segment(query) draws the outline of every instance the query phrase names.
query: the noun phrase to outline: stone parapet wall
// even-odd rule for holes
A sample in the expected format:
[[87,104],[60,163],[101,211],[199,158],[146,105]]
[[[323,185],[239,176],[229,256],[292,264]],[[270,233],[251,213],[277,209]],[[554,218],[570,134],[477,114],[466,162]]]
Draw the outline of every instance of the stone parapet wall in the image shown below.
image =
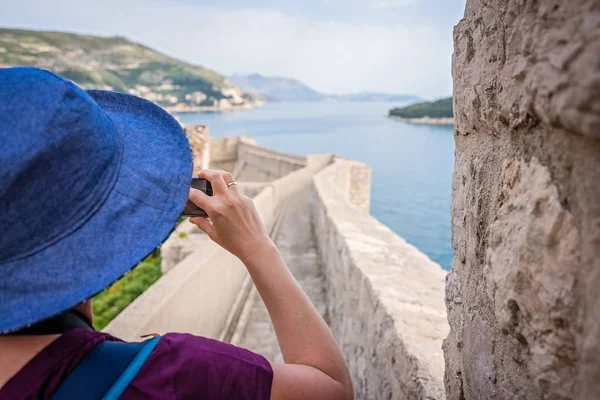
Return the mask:
[[255,144],[256,142],[251,137],[245,136],[237,136],[233,137],[218,138],[210,137],[210,160],[209,167],[213,169],[219,169],[231,172],[233,172],[238,158],[238,145],[241,143],[248,143]]
[[204,125],[189,125],[185,126],[182,126],[185,133],[189,141],[192,152],[193,164],[193,172],[194,174],[201,169],[207,168],[209,164],[210,150],[209,129]]
[[187,332],[217,339],[225,328],[227,317],[247,274],[245,267],[238,259],[209,240],[195,242],[194,250],[135,300],[103,330],[124,340],[139,341],[141,335],[152,333]]
[[600,205],[600,71],[598,64],[600,49],[600,3],[596,0],[483,1],[467,0],[465,16],[455,28],[453,65],[456,156],[453,180],[452,221],[452,241],[455,254],[452,269],[447,278],[446,301],[451,332],[444,345],[446,365],[445,385],[448,399],[600,399]]
[[336,193],[363,212],[368,214],[370,211],[371,173],[371,168],[367,165],[363,163],[350,160],[343,159],[343,163],[347,168],[340,169],[339,173],[332,175],[332,180],[336,188]]
[[443,298],[445,273],[441,267],[367,213],[364,196],[353,196],[354,187],[359,187],[363,193],[369,193],[368,167],[362,164],[337,158],[334,163],[315,176],[311,205],[313,227],[325,279],[328,322],[338,341],[349,365],[358,399],[436,399],[444,397],[443,376],[442,339],[447,336],[448,328]]
[[307,163],[306,157],[280,152],[256,145],[255,139],[245,136],[236,136],[238,137],[216,138],[210,138],[210,168],[232,172],[236,180],[250,182],[268,182],[282,177],[294,171],[305,167]]
[[242,142],[237,147],[237,158],[236,171],[235,178],[242,181],[265,182],[274,180],[285,176],[294,171],[302,168],[306,166],[307,162],[305,157],[276,151],[259,146],[246,142]]

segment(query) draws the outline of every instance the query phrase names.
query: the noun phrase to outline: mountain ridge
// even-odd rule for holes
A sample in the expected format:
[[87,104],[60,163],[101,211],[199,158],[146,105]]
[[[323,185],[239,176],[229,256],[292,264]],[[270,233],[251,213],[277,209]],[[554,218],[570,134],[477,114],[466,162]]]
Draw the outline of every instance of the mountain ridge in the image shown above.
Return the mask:
[[244,90],[253,95],[266,101],[347,101],[351,102],[368,101],[399,102],[408,103],[422,101],[423,99],[419,96],[407,94],[397,94],[368,91],[343,95],[328,94],[322,93],[312,88],[303,82],[295,78],[276,76],[267,76],[256,73],[250,74],[235,74],[228,77],[229,81],[237,85]]
[[27,65],[50,70],[72,80],[87,90],[93,88],[121,91],[147,98],[167,108],[178,111],[203,110],[223,110],[255,107],[256,103],[252,97],[227,81],[225,77],[212,70],[185,62],[163,54],[147,46],[120,36],[97,36],[66,32],[0,28],[0,64],[12,66]]
[[325,95],[316,91],[297,79],[279,76],[275,77],[269,77],[256,73],[244,75],[238,74],[229,76],[227,79],[240,87],[245,87],[245,90],[259,97],[265,97],[277,101],[320,101],[325,99]]

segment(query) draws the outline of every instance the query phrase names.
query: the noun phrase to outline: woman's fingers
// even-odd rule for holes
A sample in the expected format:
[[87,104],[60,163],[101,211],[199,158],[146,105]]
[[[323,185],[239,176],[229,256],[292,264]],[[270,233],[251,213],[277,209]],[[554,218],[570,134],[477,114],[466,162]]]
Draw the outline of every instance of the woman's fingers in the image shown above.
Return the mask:
[[188,198],[190,200],[199,207],[208,212],[209,212],[211,208],[211,201],[212,201],[211,197],[206,194],[200,190],[194,188],[190,188]]
[[238,187],[237,189],[237,184],[231,185],[230,184],[231,182],[235,182],[235,181],[231,173],[226,171],[225,171],[220,170],[216,172],[220,172],[227,185],[229,191],[235,193],[235,194],[239,194]]
[[216,170],[216,172],[220,173],[225,181],[227,183],[228,183],[234,180],[232,175],[230,172],[222,170]]
[[224,178],[223,177],[221,172],[212,170],[202,169],[198,174],[199,178],[208,180],[211,184],[213,189],[213,194],[223,194],[227,193],[227,186]]
[[193,217],[189,219],[191,223],[192,223],[197,226],[204,232],[213,240],[215,240],[215,234],[216,234],[214,226],[211,220],[207,218],[201,217]]
[[[198,177],[209,180],[213,186],[214,193],[223,194],[229,194],[226,192],[231,192],[237,195],[241,194],[235,184],[231,185],[231,183],[235,181],[231,173],[226,171],[220,170],[202,170],[198,173]],[[219,185],[219,189],[215,190],[215,184]],[[225,184],[224,187],[220,185],[222,180]],[[220,180],[218,175],[220,175]]]
[[233,182],[233,177],[230,173],[222,171],[201,170],[197,177],[209,180],[213,186],[213,196],[210,197],[193,189],[190,193],[190,199],[201,207],[205,209],[210,219],[194,218],[189,220],[208,234],[210,238],[242,260],[267,243],[273,244],[267,233],[259,215],[251,200],[239,193],[237,188],[233,185],[228,188],[227,183]]

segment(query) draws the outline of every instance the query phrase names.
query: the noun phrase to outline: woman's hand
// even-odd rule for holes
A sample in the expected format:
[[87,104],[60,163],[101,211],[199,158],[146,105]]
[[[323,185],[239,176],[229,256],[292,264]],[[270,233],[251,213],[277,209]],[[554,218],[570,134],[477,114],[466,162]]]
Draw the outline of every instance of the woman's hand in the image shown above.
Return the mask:
[[252,201],[240,193],[236,185],[227,186],[234,180],[231,174],[225,171],[203,170],[198,173],[198,177],[208,180],[211,184],[213,189],[213,196],[209,196],[197,189],[190,189],[189,199],[207,212],[209,218],[197,217],[190,218],[190,222],[196,225],[218,244],[236,256],[243,262],[251,255],[266,247],[274,246]]

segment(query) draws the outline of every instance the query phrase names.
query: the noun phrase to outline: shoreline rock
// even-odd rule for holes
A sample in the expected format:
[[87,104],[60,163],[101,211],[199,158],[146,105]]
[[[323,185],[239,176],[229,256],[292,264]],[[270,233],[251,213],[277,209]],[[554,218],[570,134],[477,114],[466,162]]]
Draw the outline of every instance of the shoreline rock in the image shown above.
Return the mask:
[[237,111],[250,110],[258,108],[264,105],[266,103],[262,101],[255,101],[253,102],[245,103],[238,105],[226,104],[222,104],[210,106],[178,106],[164,107],[164,109],[171,113],[175,112],[176,113],[203,112],[214,112]]
[[431,125],[449,125],[449,126],[453,125],[453,118],[433,118],[429,117],[415,118],[404,118],[396,116],[389,116],[392,118],[399,121],[412,124]]

